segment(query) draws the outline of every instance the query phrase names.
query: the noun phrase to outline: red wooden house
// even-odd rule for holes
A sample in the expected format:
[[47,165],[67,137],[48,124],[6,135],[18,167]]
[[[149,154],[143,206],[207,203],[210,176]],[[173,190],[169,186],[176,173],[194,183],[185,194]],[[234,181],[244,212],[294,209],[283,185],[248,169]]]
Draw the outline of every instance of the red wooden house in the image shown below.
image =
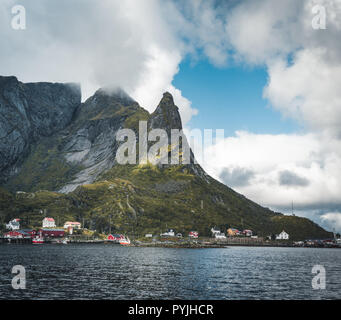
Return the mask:
[[108,241],[119,241],[124,239],[124,236],[120,234],[110,234],[107,238]]
[[199,234],[199,233],[195,231],[191,231],[190,233],[189,231],[189,237],[194,238],[198,238]]
[[42,235],[44,237],[53,238],[60,237],[64,237],[65,233],[65,230],[63,229],[49,229],[41,228],[38,233]]
[[10,231],[4,234],[5,239],[6,238],[15,239],[27,239],[31,238],[30,234],[27,233],[23,231],[19,230],[15,231]]

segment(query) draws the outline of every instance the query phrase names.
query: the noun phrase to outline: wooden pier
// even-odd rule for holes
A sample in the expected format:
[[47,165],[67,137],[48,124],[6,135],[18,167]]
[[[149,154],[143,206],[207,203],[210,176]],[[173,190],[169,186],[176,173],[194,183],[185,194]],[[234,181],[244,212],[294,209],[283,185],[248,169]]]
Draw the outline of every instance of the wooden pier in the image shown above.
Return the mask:
[[30,238],[8,238],[0,237],[0,244],[30,244],[32,243],[32,239]]

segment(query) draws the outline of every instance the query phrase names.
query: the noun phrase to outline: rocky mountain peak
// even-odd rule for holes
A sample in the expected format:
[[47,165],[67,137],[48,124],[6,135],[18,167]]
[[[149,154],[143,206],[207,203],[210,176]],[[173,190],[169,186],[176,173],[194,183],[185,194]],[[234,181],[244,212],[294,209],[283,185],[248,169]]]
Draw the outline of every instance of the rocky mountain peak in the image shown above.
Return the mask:
[[133,104],[137,102],[127,94],[122,88],[118,87],[112,88],[105,87],[97,90],[93,96],[88,99],[99,101],[97,100],[108,103],[114,102],[118,103],[124,106],[128,106]]
[[6,86],[10,86],[17,85],[19,83],[18,79],[14,76],[0,76],[0,88],[4,88]]
[[132,108],[134,110],[139,107],[138,103],[126,93],[123,89],[119,88],[100,88],[90,97],[83,103],[79,110],[77,115],[77,119],[81,121],[85,120],[94,119],[98,119],[111,118],[117,115],[116,113],[121,113],[124,109],[128,108]]
[[180,115],[178,107],[174,103],[173,96],[169,92],[165,92],[160,102],[155,111],[151,114],[150,121],[150,128],[160,128],[164,129],[169,133],[171,129],[182,129],[182,124]]

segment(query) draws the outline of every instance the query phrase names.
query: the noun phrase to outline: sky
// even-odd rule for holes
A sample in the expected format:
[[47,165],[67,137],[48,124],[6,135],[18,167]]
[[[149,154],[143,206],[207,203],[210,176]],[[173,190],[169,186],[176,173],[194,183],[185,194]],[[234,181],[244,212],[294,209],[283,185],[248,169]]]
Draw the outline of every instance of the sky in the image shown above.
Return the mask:
[[[191,129],[225,129],[225,137],[205,152],[204,169],[215,178],[262,205],[284,213],[291,213],[291,204],[293,200],[296,215],[309,217],[329,230],[341,231],[341,36],[341,0],[232,0],[228,1],[200,0],[147,0],[143,1],[89,0],[35,0],[2,0],[0,6],[0,75],[16,75],[22,82],[41,81],[81,83],[84,100],[100,87],[120,86],[150,112],[154,111],[165,90],[170,92],[179,108],[184,126]],[[12,7],[19,4],[26,9],[26,29],[14,29]]]
[[271,108],[268,101],[262,97],[262,91],[267,82],[267,73],[265,69],[260,67],[248,68],[237,66],[214,67],[207,60],[201,61],[195,64],[191,63],[190,59],[186,59],[179,65],[179,71],[175,76],[173,82],[174,86],[181,89],[183,95],[189,98],[195,108],[199,110],[198,114],[192,118],[188,123],[188,127],[206,129],[204,128],[224,129],[226,135],[234,135],[235,131],[240,130],[244,130],[251,131],[255,133],[270,133],[275,134],[284,133],[288,133],[301,130],[300,125]]

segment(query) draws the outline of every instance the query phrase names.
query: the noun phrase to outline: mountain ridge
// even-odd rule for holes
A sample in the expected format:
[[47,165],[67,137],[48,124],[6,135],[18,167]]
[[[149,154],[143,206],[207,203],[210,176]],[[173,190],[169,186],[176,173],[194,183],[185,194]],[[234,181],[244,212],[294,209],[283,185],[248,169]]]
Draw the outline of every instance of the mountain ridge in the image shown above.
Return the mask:
[[[280,232],[283,227],[297,239],[304,237],[329,237],[330,234],[318,226],[303,218],[283,216],[259,205],[209,176],[199,164],[195,164],[192,150],[189,164],[167,165],[138,164],[134,165],[119,165],[114,157],[120,144],[115,138],[118,130],[125,128],[132,129],[136,134],[138,144],[139,121],[146,121],[148,129],[163,128],[169,134],[171,129],[182,129],[181,117],[170,93],[165,92],[157,108],[151,115],[121,89],[112,90],[100,89],[84,102],[80,103],[80,96],[72,85],[49,85],[45,83],[37,83],[34,87],[9,79],[13,84],[14,98],[10,101],[15,107],[29,113],[37,107],[42,109],[42,115],[53,116],[57,110],[62,118],[65,112],[65,119],[52,126],[46,134],[28,135],[27,150],[20,154],[23,159],[14,163],[13,168],[1,170],[0,209],[0,218],[5,220],[14,217],[26,216],[31,225],[38,223],[42,210],[50,215],[62,220],[78,219],[87,221],[85,226],[107,231],[112,217],[114,229],[127,232],[134,228],[138,233],[156,232],[167,225],[183,232],[196,229],[203,234],[209,234],[210,227],[227,225],[242,228],[249,228],[264,236],[269,233]],[[6,95],[0,79],[0,110],[8,108],[8,101],[2,98]],[[23,86],[34,98],[18,94]],[[61,92],[62,96],[55,97],[56,92]],[[0,126],[4,120],[0,117]],[[43,120],[41,127],[47,124]]]

